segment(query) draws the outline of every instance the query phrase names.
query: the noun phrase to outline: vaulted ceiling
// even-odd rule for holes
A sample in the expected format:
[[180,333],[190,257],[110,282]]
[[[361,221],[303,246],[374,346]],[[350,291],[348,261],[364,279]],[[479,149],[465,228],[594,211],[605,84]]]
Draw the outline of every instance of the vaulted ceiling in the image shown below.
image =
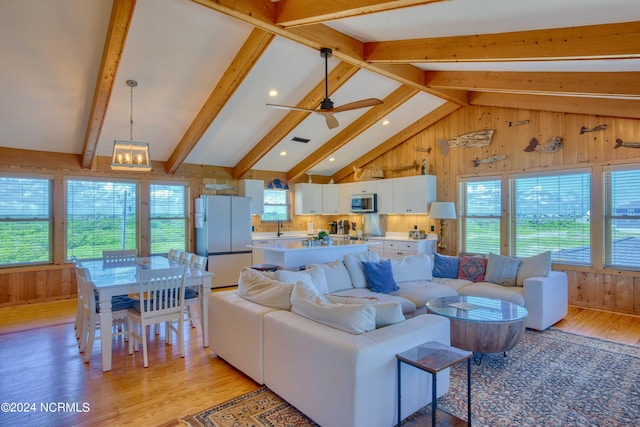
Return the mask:
[[[254,169],[284,172],[292,182],[308,173],[344,178],[355,164],[359,167],[459,108],[472,104],[640,118],[640,3],[636,0],[539,0],[532,2],[505,0],[352,0],[330,1],[302,0],[24,0],[0,2],[0,147],[78,154],[83,168],[90,168],[97,156],[110,156],[114,139],[150,142],[152,160],[161,161],[169,174],[188,163],[229,167],[237,179]],[[320,114],[266,107],[267,102],[317,110],[327,90],[336,106],[368,98],[383,99],[383,104],[334,114],[341,126],[330,130]],[[333,49],[325,87],[325,63],[319,52],[324,46]],[[139,83],[132,91],[125,82],[131,78]],[[309,139],[307,143],[292,141],[294,137]],[[273,89],[279,92],[275,98],[267,94]]]

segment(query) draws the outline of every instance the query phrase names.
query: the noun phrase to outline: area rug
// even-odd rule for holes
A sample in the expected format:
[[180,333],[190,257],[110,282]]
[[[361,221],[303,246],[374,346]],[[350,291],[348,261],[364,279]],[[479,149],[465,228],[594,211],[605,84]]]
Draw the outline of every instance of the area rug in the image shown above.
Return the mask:
[[[526,331],[521,342],[505,356],[501,354],[485,354],[480,365],[472,364],[472,425],[477,426],[628,426],[640,427],[640,347],[620,344],[572,334],[553,329],[542,332]],[[264,386],[257,390],[194,415],[181,418],[183,424],[193,427],[300,427],[317,425]],[[438,400],[439,408],[466,420],[466,363],[451,369],[450,391]],[[420,427],[430,425],[429,405],[403,422],[406,427]]]

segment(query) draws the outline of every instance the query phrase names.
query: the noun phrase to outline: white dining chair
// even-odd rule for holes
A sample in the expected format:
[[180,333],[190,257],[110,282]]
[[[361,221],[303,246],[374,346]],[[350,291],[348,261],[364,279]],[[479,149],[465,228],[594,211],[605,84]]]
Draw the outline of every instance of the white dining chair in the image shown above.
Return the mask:
[[181,357],[185,357],[184,342],[184,302],[186,266],[152,270],[139,270],[138,298],[128,313],[129,323],[129,355],[142,344],[144,367],[148,367],[147,326],[165,323],[165,344],[171,344],[171,331],[177,334]]
[[[79,350],[83,355],[83,362],[89,362],[92,354],[94,341],[99,337],[98,333],[100,329],[98,320],[99,308],[97,301],[97,296],[88,269],[76,266],[75,270],[78,287],[78,302],[81,312],[77,332],[79,339]],[[127,324],[128,310],[134,305],[134,300],[124,296],[117,296],[112,298],[113,336],[123,335],[127,341],[128,329]]]
[[131,250],[103,250],[103,261],[105,267],[115,267],[123,265],[131,265],[135,264],[136,259],[137,255],[137,249]]
[[168,256],[169,261],[178,263],[180,260],[180,256],[183,251],[182,250],[174,249],[170,249]]
[[179,262],[181,265],[187,265],[187,266],[191,263],[191,259],[194,254],[185,251],[180,253]]
[[[191,327],[195,327],[194,323],[193,325],[192,307],[198,305],[199,300],[198,299],[199,294],[197,290],[189,287],[185,288],[185,312],[188,321]],[[203,271],[206,271],[207,257],[194,254],[192,254],[189,266],[191,269],[195,269]]]

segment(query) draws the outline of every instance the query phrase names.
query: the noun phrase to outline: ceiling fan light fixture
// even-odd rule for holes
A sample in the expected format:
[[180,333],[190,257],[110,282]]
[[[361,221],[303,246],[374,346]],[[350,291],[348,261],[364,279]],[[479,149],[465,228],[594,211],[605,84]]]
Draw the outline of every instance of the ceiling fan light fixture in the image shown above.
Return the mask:
[[111,169],[117,171],[138,171],[147,172],[152,170],[149,148],[149,144],[145,142],[139,142],[133,141],[133,88],[137,86],[136,80],[127,80],[126,83],[130,88],[130,141],[118,140],[114,140],[113,151],[112,156]]

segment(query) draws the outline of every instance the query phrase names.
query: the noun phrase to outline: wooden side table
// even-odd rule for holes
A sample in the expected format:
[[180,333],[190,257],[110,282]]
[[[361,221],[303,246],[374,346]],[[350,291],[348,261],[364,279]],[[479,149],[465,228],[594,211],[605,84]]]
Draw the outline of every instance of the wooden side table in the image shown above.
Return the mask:
[[466,425],[471,426],[471,360],[473,353],[468,351],[449,346],[438,342],[432,341],[415,347],[396,355],[398,368],[398,422],[397,426],[400,427],[402,419],[401,412],[401,369],[402,363],[406,363],[431,374],[432,382],[432,407],[431,414],[432,426],[436,426],[436,416],[438,412],[443,417],[448,417],[449,421],[446,425],[464,425],[464,420],[457,417],[444,411],[437,409],[437,373],[461,362],[467,359],[467,378],[468,420]]

